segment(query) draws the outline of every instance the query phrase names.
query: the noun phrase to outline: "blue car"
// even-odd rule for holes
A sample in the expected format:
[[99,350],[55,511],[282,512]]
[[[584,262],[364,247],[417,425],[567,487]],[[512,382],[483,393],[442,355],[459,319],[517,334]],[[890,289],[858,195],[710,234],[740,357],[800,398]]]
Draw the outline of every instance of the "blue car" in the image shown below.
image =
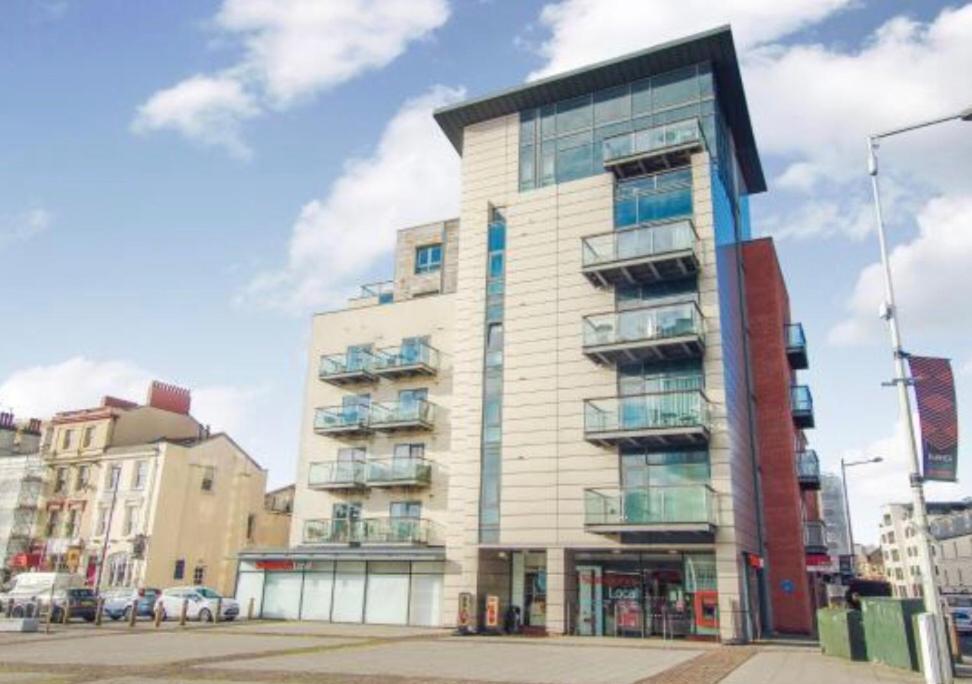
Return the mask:
[[115,592],[109,592],[105,594],[104,614],[112,620],[129,619],[133,604],[136,605],[136,617],[153,617],[155,604],[161,592],[158,588],[145,588],[136,590],[126,590]]

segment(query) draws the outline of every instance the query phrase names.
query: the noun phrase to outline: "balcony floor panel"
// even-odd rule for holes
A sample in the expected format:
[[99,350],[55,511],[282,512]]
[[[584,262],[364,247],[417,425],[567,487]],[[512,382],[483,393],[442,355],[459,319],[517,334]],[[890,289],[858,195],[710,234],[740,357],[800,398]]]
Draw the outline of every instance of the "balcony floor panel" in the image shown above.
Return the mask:
[[404,422],[372,424],[370,429],[379,432],[414,431],[427,431],[432,429],[432,424],[419,421],[404,421]]
[[605,161],[604,165],[605,169],[611,171],[619,179],[634,177],[685,166],[690,165],[692,153],[703,148],[701,141],[696,140],[685,143],[643,152],[639,152]]
[[799,412],[795,411],[793,414],[793,420],[796,427],[802,429],[810,429],[815,427],[815,423],[814,414],[811,412]]
[[709,430],[703,426],[680,427],[622,430],[591,432],[585,432],[585,440],[598,445],[610,447],[625,445],[654,447],[689,446],[706,444],[709,439]]
[[332,491],[349,490],[359,490],[364,489],[370,485],[360,482],[342,482],[338,483],[317,483],[308,485],[308,489],[319,490],[328,490]]
[[374,488],[393,488],[398,487],[421,488],[430,486],[430,482],[422,480],[410,479],[400,479],[402,480],[384,481],[367,480],[367,486]]
[[582,271],[589,281],[598,286],[613,286],[638,283],[648,283],[681,278],[697,273],[699,269],[699,261],[694,249],[676,251],[618,260],[584,267]]
[[320,435],[342,438],[347,438],[364,437],[370,435],[372,431],[369,427],[356,426],[354,427],[322,428],[315,428],[315,432]]
[[696,334],[669,338],[661,340],[646,340],[585,346],[583,351],[586,355],[603,364],[610,365],[620,362],[626,362],[642,360],[653,360],[660,361],[701,357],[704,352],[704,342],[702,337]]
[[807,354],[805,348],[801,349],[797,348],[791,348],[786,351],[788,360],[792,369],[797,370],[805,370],[809,367]]
[[716,526],[708,522],[685,522],[679,523],[668,522],[664,523],[623,523],[595,524],[585,523],[585,531],[601,534],[614,534],[638,532],[648,533],[652,532],[677,533],[704,533],[713,534]]
[[821,483],[819,478],[799,478],[799,484],[801,489],[811,491],[817,491],[821,489]]
[[424,363],[414,364],[392,368],[384,368],[375,370],[374,374],[381,377],[389,379],[393,379],[422,376],[434,376],[438,370]]

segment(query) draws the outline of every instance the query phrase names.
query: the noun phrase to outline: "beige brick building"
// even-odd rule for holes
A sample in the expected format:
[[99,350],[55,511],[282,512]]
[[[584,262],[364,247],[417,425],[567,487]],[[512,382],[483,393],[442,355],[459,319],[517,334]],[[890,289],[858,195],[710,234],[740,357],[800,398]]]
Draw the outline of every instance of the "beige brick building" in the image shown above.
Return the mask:
[[501,615],[514,606],[524,630],[542,633],[641,636],[660,634],[746,640],[768,626],[758,482],[739,244],[749,237],[746,194],[765,190],[729,30],[723,29],[440,110],[435,117],[462,158],[460,217],[399,232],[392,283],[367,287],[346,309],[318,314],[313,320],[290,548],[242,554],[239,597],[256,599],[265,616],[359,622],[456,625],[463,594],[472,596],[471,627],[489,628],[494,596]]

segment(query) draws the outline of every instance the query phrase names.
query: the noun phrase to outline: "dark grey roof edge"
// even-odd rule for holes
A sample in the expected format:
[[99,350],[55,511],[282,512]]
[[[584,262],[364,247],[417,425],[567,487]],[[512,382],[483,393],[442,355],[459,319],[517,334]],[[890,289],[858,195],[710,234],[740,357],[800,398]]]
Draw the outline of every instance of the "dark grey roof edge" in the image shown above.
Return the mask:
[[638,51],[437,109],[433,115],[442,130],[458,152],[462,153],[464,128],[469,125],[506,115],[525,109],[616,85],[702,61],[712,61],[721,103],[736,144],[737,157],[750,194],[766,191],[766,184],[753,132],[731,29],[728,24]]
[[445,560],[445,548],[440,546],[425,546],[370,545],[361,547],[343,546],[302,546],[286,548],[241,549],[237,554],[238,560],[338,560],[342,559],[353,560],[415,560],[419,561],[436,560]]

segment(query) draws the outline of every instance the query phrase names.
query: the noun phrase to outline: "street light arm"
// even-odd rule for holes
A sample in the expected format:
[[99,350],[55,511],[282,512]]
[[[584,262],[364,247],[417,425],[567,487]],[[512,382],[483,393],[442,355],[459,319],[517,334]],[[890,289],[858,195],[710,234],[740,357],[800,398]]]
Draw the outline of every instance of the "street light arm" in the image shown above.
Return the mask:
[[868,136],[873,142],[880,139],[923,128],[954,120],[972,121],[972,105],[955,114],[953,114],[889,130],[879,133]]

